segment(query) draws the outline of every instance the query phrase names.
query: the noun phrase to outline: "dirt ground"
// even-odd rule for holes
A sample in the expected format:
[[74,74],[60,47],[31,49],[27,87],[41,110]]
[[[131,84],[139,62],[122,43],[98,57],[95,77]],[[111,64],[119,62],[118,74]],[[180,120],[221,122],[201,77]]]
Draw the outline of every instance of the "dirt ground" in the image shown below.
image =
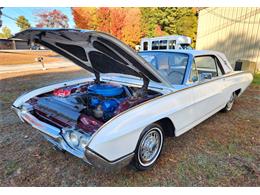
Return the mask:
[[18,118],[10,108],[13,101],[20,95],[27,91],[43,86],[78,77],[83,77],[87,75],[83,70],[67,68],[60,70],[36,71],[32,73],[27,73],[5,74],[0,82],[0,117],[0,186],[260,186],[260,85],[252,84],[249,88],[235,103],[232,111],[228,113],[218,113],[180,137],[174,138],[167,138],[162,155],[153,169],[143,172],[138,172],[130,166],[115,172],[103,172],[87,165],[81,160],[67,153],[63,153],[53,150],[52,146],[44,140],[36,130],[19,121]]
[[43,57],[45,63],[61,61],[62,59],[60,56],[53,52],[48,50],[44,50],[36,51],[38,50],[24,51],[17,51],[13,50],[15,51],[0,51],[0,65],[11,65],[24,64],[39,63],[35,61],[35,58],[42,57]]

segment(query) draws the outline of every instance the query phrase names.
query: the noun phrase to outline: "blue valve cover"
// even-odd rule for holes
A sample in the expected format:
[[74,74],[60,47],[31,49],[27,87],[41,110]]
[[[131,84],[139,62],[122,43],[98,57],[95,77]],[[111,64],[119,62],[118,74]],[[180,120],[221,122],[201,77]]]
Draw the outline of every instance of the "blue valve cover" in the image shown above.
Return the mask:
[[123,92],[123,88],[124,87],[120,86],[105,84],[96,84],[92,85],[88,87],[88,91],[89,93],[101,95],[107,97],[111,97],[121,95]]

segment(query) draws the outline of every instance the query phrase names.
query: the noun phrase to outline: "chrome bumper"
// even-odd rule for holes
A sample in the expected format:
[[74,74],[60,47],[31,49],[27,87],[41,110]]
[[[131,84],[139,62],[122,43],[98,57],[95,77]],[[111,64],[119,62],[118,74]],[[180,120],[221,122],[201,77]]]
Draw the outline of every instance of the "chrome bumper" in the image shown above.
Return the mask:
[[39,130],[46,140],[53,144],[55,146],[62,150],[64,150],[79,158],[83,159],[84,161],[93,166],[98,168],[107,170],[114,169],[122,168],[130,163],[134,155],[134,153],[132,153],[119,159],[115,161],[109,161],[95,153],[89,149],[85,149],[85,153],[79,150],[77,150],[71,147],[65,140],[61,134],[61,130],[60,129],[50,125],[41,121],[35,117],[27,110],[20,109],[13,106],[12,105],[12,109],[14,109],[17,114],[22,121],[27,123],[33,127]]
[[86,159],[94,166],[101,169],[106,170],[112,170],[119,169],[128,165],[132,161],[134,154],[134,153],[129,154],[115,161],[109,161],[91,151],[92,150],[87,149],[85,152]]

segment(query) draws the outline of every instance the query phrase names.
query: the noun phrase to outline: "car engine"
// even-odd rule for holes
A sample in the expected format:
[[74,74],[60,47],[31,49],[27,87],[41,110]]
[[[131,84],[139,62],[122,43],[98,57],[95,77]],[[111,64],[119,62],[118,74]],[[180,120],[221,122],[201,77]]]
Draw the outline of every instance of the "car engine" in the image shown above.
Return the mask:
[[149,91],[145,93],[139,88],[129,87],[112,83],[99,83],[91,82],[86,84],[82,84],[60,88],[53,91],[31,99],[27,102],[33,106],[33,112],[36,117],[60,128],[69,127],[78,128],[89,133],[93,133],[107,121],[122,112],[140,103],[159,95],[157,92]]

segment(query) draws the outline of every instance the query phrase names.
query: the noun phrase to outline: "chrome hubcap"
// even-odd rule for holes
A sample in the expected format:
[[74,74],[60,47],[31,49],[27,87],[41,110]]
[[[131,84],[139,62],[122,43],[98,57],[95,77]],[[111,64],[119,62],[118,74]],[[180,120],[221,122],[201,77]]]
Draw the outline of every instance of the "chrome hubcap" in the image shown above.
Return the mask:
[[227,108],[229,111],[232,107],[234,102],[234,97],[235,97],[233,93],[230,99],[227,104]]
[[143,138],[140,144],[138,152],[138,156],[140,163],[144,166],[148,166],[152,164],[155,161],[159,154],[161,149],[162,143],[162,134],[159,128],[154,128],[146,134]]

